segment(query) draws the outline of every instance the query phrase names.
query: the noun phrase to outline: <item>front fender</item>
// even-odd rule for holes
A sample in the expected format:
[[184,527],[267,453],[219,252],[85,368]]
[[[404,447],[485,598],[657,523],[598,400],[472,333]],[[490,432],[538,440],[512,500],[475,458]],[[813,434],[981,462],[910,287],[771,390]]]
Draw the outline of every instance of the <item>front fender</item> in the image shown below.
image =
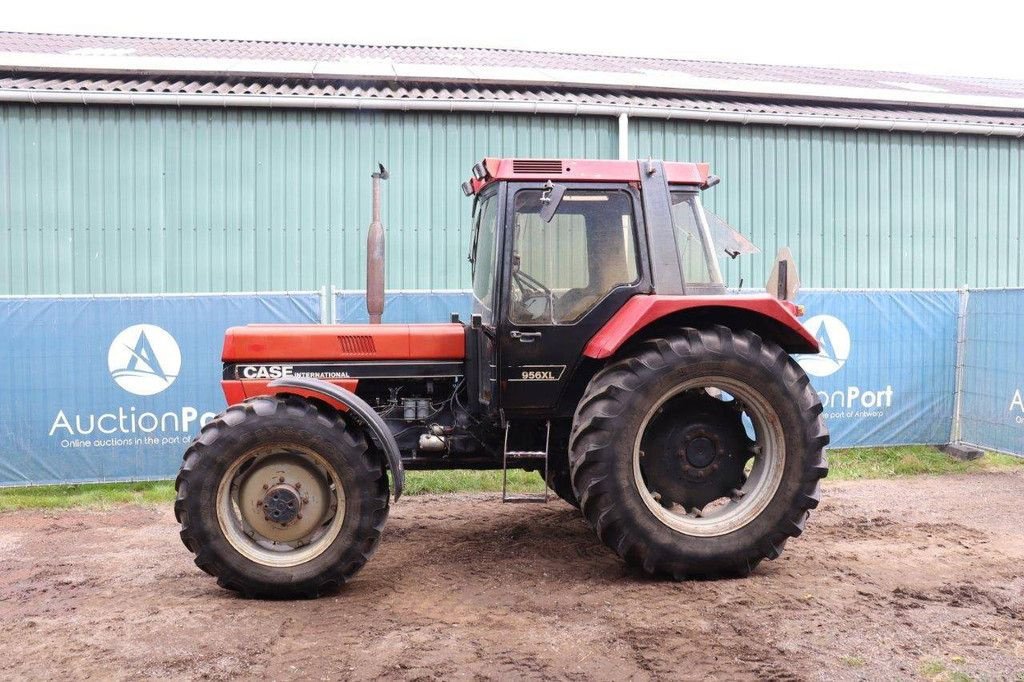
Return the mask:
[[370,405],[352,392],[323,380],[300,377],[288,377],[271,381],[267,387],[273,389],[289,389],[284,391],[307,397],[317,398],[335,407],[349,412],[365,425],[371,437],[384,453],[394,479],[394,498],[397,503],[404,487],[404,471],[398,446],[390,430],[384,421]]

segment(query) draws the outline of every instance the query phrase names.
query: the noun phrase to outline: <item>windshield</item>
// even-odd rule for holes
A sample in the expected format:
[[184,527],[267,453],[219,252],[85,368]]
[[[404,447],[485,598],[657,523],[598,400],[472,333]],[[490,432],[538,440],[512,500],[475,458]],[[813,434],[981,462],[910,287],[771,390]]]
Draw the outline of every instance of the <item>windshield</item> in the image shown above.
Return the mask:
[[472,264],[473,300],[473,313],[481,314],[484,324],[490,324],[493,320],[493,294],[495,275],[496,247],[495,241],[497,218],[497,196],[495,192],[481,199],[477,206],[476,221],[473,246],[470,256]]

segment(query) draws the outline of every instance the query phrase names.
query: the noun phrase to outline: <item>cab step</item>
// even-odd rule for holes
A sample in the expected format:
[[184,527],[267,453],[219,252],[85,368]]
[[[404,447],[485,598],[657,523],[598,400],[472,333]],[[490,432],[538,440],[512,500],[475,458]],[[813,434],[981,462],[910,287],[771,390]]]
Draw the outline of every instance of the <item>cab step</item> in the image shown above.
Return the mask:
[[[508,450],[509,436],[512,424],[506,421],[503,450],[502,485],[502,503],[546,503],[549,498],[549,490],[547,486],[549,445],[550,445],[550,421],[545,422],[544,450]],[[510,460],[530,460],[543,463],[543,481],[544,488],[542,493],[510,494],[507,489],[507,473]]]

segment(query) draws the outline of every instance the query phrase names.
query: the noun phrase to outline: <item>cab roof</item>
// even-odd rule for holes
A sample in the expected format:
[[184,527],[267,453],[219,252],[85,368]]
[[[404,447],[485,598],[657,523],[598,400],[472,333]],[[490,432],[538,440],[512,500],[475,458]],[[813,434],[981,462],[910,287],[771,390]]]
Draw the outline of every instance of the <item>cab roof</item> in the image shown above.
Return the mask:
[[[640,182],[641,166],[647,161],[627,160],[547,159],[523,158],[500,158],[488,157],[474,167],[474,175],[465,186],[468,194],[476,194],[492,182],[518,180],[528,181],[559,180],[569,182]],[[667,179],[670,184],[679,184],[707,186],[710,170],[708,163],[665,162],[664,166]]]

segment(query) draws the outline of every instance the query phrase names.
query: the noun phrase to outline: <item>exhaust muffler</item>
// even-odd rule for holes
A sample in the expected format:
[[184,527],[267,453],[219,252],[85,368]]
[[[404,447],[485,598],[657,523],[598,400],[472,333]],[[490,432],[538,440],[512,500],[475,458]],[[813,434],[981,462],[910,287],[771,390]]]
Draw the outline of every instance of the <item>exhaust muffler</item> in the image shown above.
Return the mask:
[[366,305],[370,324],[381,324],[385,301],[384,283],[385,269],[385,238],[384,227],[381,221],[381,181],[389,179],[389,173],[382,164],[378,164],[380,169],[371,175],[372,179],[372,220],[369,227],[367,239],[367,264]]

